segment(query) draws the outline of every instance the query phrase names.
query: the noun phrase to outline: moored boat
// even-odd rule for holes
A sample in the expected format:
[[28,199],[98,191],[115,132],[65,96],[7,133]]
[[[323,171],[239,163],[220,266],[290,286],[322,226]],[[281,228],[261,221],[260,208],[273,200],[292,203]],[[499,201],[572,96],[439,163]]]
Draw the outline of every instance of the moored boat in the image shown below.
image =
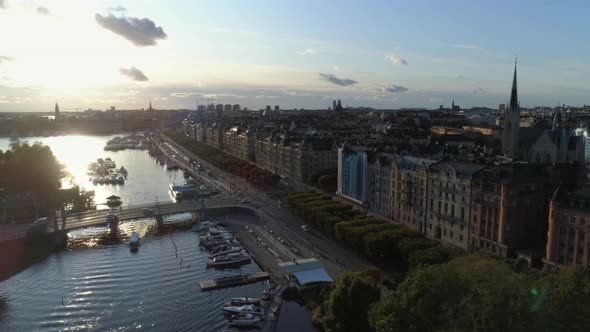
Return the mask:
[[252,327],[259,326],[260,323],[261,325],[262,320],[263,319],[258,316],[250,314],[237,314],[239,315],[232,316],[229,320],[229,326],[234,327]]
[[133,249],[137,249],[139,246],[139,242],[140,238],[138,233],[136,232],[132,232],[130,237],[129,244],[130,248]]
[[222,307],[222,309],[225,313],[232,314],[240,314],[238,313],[250,314],[259,316],[263,316],[265,314],[265,310],[262,308],[252,304],[247,304],[249,305],[235,306],[226,306]]
[[251,259],[249,255],[238,253],[234,253],[236,254],[231,254],[219,256],[212,259],[207,262],[207,267],[221,267],[235,265],[245,264],[250,263]]
[[233,297],[229,301],[225,303],[225,306],[240,306],[244,305],[253,304],[257,305],[261,303],[261,299],[260,298],[252,297]]

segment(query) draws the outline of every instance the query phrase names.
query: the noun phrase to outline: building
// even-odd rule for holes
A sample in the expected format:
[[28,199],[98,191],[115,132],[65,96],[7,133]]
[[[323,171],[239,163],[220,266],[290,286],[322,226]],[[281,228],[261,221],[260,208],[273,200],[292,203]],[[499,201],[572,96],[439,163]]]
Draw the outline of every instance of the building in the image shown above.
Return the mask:
[[474,176],[486,166],[471,163],[452,161],[441,161],[430,166],[428,174],[427,193],[427,225],[425,232],[427,236],[456,246],[468,250],[471,204],[471,182]]
[[515,164],[511,165],[490,166],[474,175],[471,185],[471,237],[470,250],[487,250],[504,257],[517,257],[517,250],[528,250],[543,247],[547,225],[548,200],[545,189],[546,183],[545,166],[537,164]]
[[295,283],[298,288],[304,288],[320,284],[328,284],[333,282],[333,279],[328,275],[321,262],[314,258],[310,258],[306,259],[302,259],[279,263],[279,266],[283,269],[286,279]]
[[241,109],[240,105],[238,104],[234,104],[232,108],[234,112],[235,111],[240,111]]
[[368,197],[368,160],[371,149],[360,147],[353,147],[345,144],[344,146],[338,149],[338,174],[337,195],[350,200],[358,204],[366,204]]
[[371,155],[368,161],[368,196],[367,194],[368,207],[371,212],[387,217],[391,216],[390,215],[391,186],[392,165],[395,159],[395,155],[388,153],[380,153],[382,152]]
[[590,187],[586,186],[581,189],[572,193],[564,193],[558,188],[551,200],[549,214],[549,226],[547,236],[546,256],[543,261],[546,269],[550,269],[557,268],[568,265],[579,265],[589,267],[590,243]]
[[256,136],[255,149],[255,153],[256,163],[261,167],[280,175],[299,182],[308,182],[312,174],[336,169],[337,165],[337,151],[335,141],[329,137],[317,137],[292,135],[287,132],[275,132],[268,135],[261,134]]
[[223,141],[223,147],[226,152],[239,158],[245,160],[251,161],[255,161],[255,138],[254,131],[239,126],[235,126],[224,132]]
[[232,111],[232,105],[230,104],[225,104],[224,107],[224,111]]
[[60,111],[57,101],[55,104],[54,117],[54,119],[57,120],[60,118]]
[[198,111],[202,112],[207,110],[207,106],[205,105],[198,105],[197,108]]
[[405,156],[399,156],[391,165],[391,182],[390,211],[389,218],[396,222],[404,225],[420,232],[425,232],[424,226],[426,221],[426,208],[428,188],[428,168],[437,161]]
[[278,112],[280,109],[279,105],[275,105],[274,108],[274,110]]
[[569,128],[561,126],[561,118],[559,109],[555,111],[552,129],[542,129],[530,127],[521,128],[520,121],[520,108],[518,100],[517,85],[517,69],[515,64],[513,80],[510,98],[509,102],[504,114],[504,126],[502,148],[502,152],[506,157],[518,160],[527,161],[533,163],[557,163],[584,162],[584,142],[583,138],[575,135],[574,131]]

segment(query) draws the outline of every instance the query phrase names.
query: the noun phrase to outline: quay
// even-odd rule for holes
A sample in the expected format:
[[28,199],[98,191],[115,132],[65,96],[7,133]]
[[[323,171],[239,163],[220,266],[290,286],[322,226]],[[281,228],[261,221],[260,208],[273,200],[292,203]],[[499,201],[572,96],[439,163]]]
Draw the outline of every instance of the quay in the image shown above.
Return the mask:
[[233,287],[263,281],[270,279],[270,276],[268,272],[256,272],[250,274],[231,276],[223,277],[212,279],[199,281],[199,285],[202,291],[207,291],[219,289],[224,288]]

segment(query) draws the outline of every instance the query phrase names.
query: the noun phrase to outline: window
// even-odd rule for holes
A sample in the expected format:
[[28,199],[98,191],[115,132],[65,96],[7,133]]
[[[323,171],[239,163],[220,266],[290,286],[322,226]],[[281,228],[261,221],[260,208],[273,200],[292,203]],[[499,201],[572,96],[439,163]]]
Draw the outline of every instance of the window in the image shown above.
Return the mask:
[[465,221],[463,220],[465,220],[464,216],[465,217],[464,211],[465,213],[464,207],[461,207],[461,211],[460,214],[461,212],[460,216],[461,220]]
[[453,238],[453,231],[450,231],[450,237]]
[[459,238],[460,242],[463,242],[463,235],[460,235]]

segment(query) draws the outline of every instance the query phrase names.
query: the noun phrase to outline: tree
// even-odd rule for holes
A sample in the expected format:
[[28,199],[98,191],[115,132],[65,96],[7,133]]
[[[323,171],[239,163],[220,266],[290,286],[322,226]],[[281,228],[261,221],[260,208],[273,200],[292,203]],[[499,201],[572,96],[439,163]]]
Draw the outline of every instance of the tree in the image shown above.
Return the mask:
[[412,127],[415,125],[415,121],[413,116],[409,115],[407,115],[402,119],[401,124],[401,126],[406,127]]
[[323,315],[322,324],[324,331],[329,332],[345,332],[370,331],[374,330],[368,325],[367,315],[370,305],[378,301],[380,297],[379,274],[376,269],[372,268],[362,272],[347,272],[341,275],[329,288],[322,306]]
[[538,328],[547,331],[586,331],[590,330],[590,269],[579,266],[577,267],[569,267],[551,276],[542,278],[536,282],[536,287],[532,288],[532,293],[535,297],[535,303],[532,309],[539,312]]
[[514,273],[504,264],[495,260],[474,255],[457,258],[448,263],[419,268],[400,284],[396,291],[371,309],[369,319],[371,326],[379,332],[394,331],[492,331],[525,330],[530,327],[532,316],[528,310],[529,290],[524,280]]

